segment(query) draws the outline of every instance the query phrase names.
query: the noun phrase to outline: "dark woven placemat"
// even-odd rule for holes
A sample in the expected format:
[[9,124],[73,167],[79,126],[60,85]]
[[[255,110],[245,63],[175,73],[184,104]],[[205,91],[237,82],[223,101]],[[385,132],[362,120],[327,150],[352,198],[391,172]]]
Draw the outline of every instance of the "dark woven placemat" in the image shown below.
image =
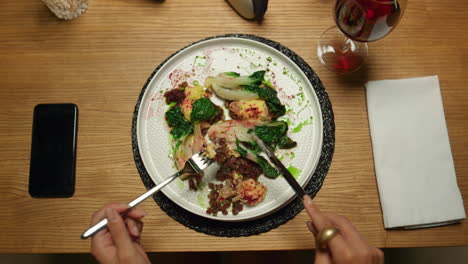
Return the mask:
[[[197,43],[212,39],[232,37],[257,41],[265,44],[279,51],[296,63],[305,74],[313,86],[319,101],[322,113],[323,125],[323,142],[321,154],[316,170],[308,183],[304,189],[313,198],[320,189],[331,164],[334,148],[335,141],[334,134],[335,130],[334,121],[334,117],[330,101],[323,85],[318,77],[308,64],[295,53],[286,47],[274,41],[253,35],[237,34],[229,34],[225,35],[212,37],[195,42],[183,48],[170,56],[158,66],[148,78],[140,94],[135,107],[132,124],[132,143],[135,163],[143,182],[147,189],[154,187],[155,185],[148,173],[142,161],[138,147],[138,140],[136,131],[138,114],[142,98],[152,78],[168,60],[183,50]],[[301,200],[297,198],[275,212],[260,218],[243,222],[227,222],[214,220],[202,217],[189,212],[179,206],[165,196],[162,192],[157,192],[153,198],[162,210],[175,220],[187,227],[199,232],[211,235],[229,237],[248,236],[266,232],[279,226],[285,223],[296,216],[303,208]]]

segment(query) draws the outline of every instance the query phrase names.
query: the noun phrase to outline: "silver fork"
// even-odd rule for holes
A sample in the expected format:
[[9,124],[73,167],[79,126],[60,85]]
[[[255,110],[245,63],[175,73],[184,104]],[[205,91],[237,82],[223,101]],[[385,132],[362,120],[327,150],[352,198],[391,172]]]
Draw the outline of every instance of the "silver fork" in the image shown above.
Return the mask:
[[[200,173],[210,165],[211,165],[213,161],[205,156],[203,152],[193,155],[185,164],[184,168],[171,176],[148,191],[135,199],[128,204],[129,208],[120,214],[123,216],[126,215],[130,210],[157,192],[165,186],[174,180],[182,175],[187,174]],[[107,226],[108,222],[106,217],[99,222],[85,231],[81,236],[82,240],[92,236],[96,233],[101,230]]]

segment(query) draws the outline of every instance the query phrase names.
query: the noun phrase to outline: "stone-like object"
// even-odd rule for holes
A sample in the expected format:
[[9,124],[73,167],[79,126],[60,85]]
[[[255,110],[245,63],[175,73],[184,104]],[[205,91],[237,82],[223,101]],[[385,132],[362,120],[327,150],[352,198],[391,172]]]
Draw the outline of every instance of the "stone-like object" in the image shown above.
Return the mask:
[[253,19],[258,20],[262,20],[267,9],[268,4],[268,0],[227,0],[227,1],[231,6],[238,14],[246,19],[253,20]]
[[87,10],[88,4],[88,0],[42,0],[48,7],[58,18],[67,20],[74,19],[78,17]]

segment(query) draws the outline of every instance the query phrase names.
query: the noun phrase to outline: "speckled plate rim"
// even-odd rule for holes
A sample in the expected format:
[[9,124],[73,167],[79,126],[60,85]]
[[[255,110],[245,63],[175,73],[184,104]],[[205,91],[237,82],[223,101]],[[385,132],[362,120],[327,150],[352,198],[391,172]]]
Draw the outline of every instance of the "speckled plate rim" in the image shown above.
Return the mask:
[[[314,173],[305,187],[305,191],[310,195],[314,197],[319,190],[324,180],[330,166],[334,150],[334,121],[332,108],[327,94],[319,78],[307,63],[294,52],[277,42],[253,35],[237,34],[228,34],[208,38],[195,42],[181,49],[170,56],[158,66],[148,78],[138,98],[135,108],[132,125],[132,144],[135,163],[144,184],[148,190],[155,186],[143,163],[138,146],[137,128],[138,114],[143,97],[153,77],[166,62],[182,51],[198,43],[213,39],[226,38],[236,38],[253,40],[267,45],[277,50],[293,61],[302,71],[310,82],[314,90],[319,102],[322,114],[323,130],[323,140],[321,153],[319,161]],[[272,213],[262,217],[251,220],[240,222],[227,222],[210,219],[189,212],[176,204],[161,192],[154,195],[154,199],[161,209],[174,219],[186,226],[199,232],[219,236],[247,236],[266,232],[287,222],[300,212],[303,208],[302,204],[300,199],[296,198],[280,209]]]

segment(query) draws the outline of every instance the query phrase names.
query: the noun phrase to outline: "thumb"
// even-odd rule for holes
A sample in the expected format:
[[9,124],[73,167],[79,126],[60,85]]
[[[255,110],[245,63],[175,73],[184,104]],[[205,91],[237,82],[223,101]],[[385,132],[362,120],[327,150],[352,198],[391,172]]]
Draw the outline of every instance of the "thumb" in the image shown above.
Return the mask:
[[110,208],[106,208],[105,212],[107,220],[108,220],[108,228],[110,232],[117,249],[126,249],[131,248],[132,244],[131,239],[129,235],[124,222],[122,218],[117,212]]

